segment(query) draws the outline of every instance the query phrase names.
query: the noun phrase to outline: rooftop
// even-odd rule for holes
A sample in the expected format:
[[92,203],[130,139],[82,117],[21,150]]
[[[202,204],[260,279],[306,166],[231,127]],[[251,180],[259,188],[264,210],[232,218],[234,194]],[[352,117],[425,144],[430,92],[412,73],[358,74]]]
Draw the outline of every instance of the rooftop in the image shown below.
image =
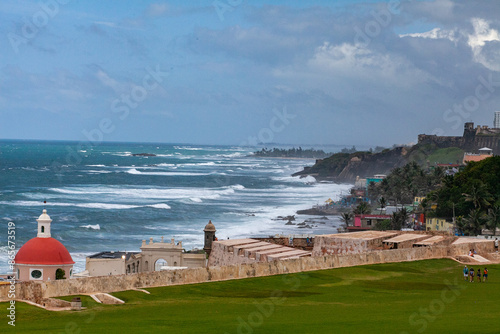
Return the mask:
[[[378,231],[369,230],[371,231],[365,231],[346,233],[335,234],[325,235],[327,237],[331,237],[349,239],[356,239],[371,240],[379,238],[390,237],[396,234],[397,233],[392,232]],[[322,236],[318,236],[316,237],[320,237]]]
[[422,245],[427,246],[432,245],[436,243],[440,242],[444,240],[444,236],[440,236],[438,235],[427,239],[416,242],[415,245]]
[[105,251],[89,256],[89,258],[96,259],[118,259],[125,255],[127,261],[129,259],[131,255],[139,254],[137,253],[139,252],[129,252],[109,251]]
[[427,238],[430,235],[416,234],[411,234],[405,233],[407,234],[401,234],[392,238],[383,241],[385,242],[392,243],[396,243],[414,240]]

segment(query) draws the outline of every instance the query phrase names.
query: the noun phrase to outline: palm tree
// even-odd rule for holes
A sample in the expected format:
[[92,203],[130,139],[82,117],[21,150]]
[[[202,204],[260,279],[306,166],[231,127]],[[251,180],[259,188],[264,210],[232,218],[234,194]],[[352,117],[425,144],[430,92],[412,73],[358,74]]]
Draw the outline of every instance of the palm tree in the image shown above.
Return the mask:
[[482,226],[484,222],[484,219],[482,213],[478,210],[475,209],[470,211],[469,215],[466,217],[461,219],[461,226],[462,230],[465,234],[472,235],[477,235],[481,233]]
[[383,197],[381,197],[378,202],[380,206],[380,213],[381,215],[384,208],[385,208],[387,203],[385,198]]
[[354,214],[369,214],[371,213],[371,209],[367,203],[365,202],[361,202],[361,203],[357,205],[355,209],[353,211]]
[[480,209],[484,207],[488,207],[490,205],[490,201],[493,199],[491,195],[488,190],[487,186],[479,180],[473,183],[470,187],[468,193],[463,193],[465,200],[473,203],[475,209]]
[[488,214],[486,218],[486,223],[487,227],[493,231],[493,236],[497,235],[496,234],[496,230],[500,225],[500,205],[496,205],[494,206],[488,210]]
[[345,224],[347,228],[348,225],[349,227],[351,220],[352,222],[353,214],[346,212],[341,214],[341,219]]

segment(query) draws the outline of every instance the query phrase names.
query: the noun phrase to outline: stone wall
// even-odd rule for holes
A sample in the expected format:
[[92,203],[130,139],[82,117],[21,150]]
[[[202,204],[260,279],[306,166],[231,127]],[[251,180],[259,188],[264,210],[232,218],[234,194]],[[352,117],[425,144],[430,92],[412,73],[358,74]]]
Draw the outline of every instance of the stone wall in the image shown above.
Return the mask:
[[[200,283],[212,281],[218,281],[301,272],[341,267],[346,267],[379,263],[411,261],[446,257],[448,253],[448,247],[422,247],[418,248],[376,251],[358,254],[338,255],[331,255],[316,257],[308,257],[261,263],[254,263],[204,268],[198,268],[170,271],[143,273],[113,276],[91,277],[44,282],[27,281],[16,284],[17,299],[33,301],[39,303],[45,298],[69,295],[89,294],[99,292],[107,293],[135,289],[184,284]],[[8,285],[2,285],[0,289],[0,301],[7,301]]]
[[[312,254],[312,257],[336,254],[357,254],[383,248],[383,241],[399,233],[394,231],[387,232],[371,231],[367,231],[363,232],[357,232],[342,234],[320,235],[315,237],[315,242]],[[361,236],[366,234],[374,234],[374,237],[348,237],[351,236]],[[379,234],[379,236],[375,236],[375,234]]]
[[[309,239],[309,245],[307,242],[307,238],[293,238],[293,245],[289,247],[292,247],[307,250],[311,250],[314,245],[314,237],[310,238]],[[254,239],[284,246],[289,246],[289,238],[283,237],[269,237],[267,238],[252,238]]]
[[494,240],[483,240],[479,239],[476,241],[471,241],[466,243],[454,244],[449,245],[449,252],[448,256],[453,257],[460,255],[467,255],[470,250],[474,249],[477,253],[486,255],[486,254],[494,252]]

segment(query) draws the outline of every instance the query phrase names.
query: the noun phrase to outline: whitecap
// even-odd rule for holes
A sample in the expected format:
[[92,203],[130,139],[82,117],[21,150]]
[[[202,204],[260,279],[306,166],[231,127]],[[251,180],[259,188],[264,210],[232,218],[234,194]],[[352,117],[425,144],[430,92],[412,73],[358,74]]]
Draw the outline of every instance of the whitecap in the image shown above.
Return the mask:
[[160,209],[170,209],[172,208],[168,205],[164,203],[158,203],[160,204],[146,205],[149,207]]
[[79,227],[86,228],[96,230],[100,230],[100,225],[98,224],[93,225],[89,224],[90,225],[82,225]]

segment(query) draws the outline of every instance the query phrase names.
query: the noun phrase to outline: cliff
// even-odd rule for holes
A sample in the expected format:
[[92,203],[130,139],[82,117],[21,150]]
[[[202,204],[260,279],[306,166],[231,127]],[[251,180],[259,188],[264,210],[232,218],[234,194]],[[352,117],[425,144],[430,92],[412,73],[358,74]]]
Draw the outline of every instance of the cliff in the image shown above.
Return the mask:
[[301,176],[310,175],[320,179],[327,179],[339,182],[354,182],[357,176],[362,178],[372,176],[376,174],[388,174],[393,168],[405,165],[408,161],[408,149],[404,147],[398,147],[391,150],[385,150],[379,153],[373,154],[369,152],[358,152],[350,154],[342,153],[335,154],[328,158],[316,160],[315,166],[309,167],[305,167],[303,171],[297,172],[292,176]]

